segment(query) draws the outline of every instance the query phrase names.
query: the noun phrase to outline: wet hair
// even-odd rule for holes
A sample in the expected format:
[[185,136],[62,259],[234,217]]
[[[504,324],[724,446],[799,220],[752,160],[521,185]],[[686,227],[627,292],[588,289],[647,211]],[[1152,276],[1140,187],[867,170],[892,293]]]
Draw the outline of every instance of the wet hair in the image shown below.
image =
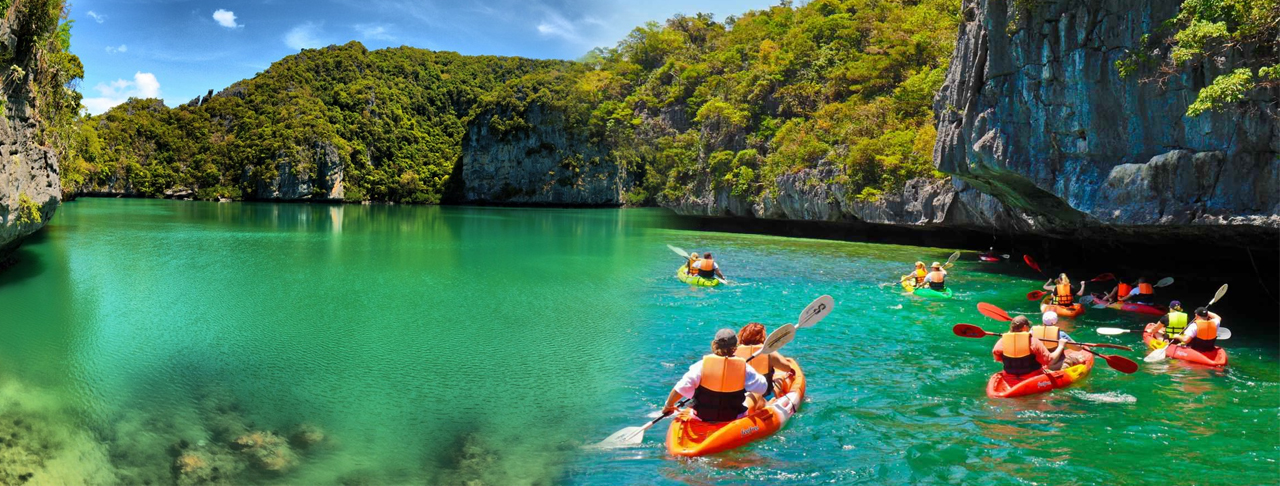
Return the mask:
[[706,259],[710,259],[712,258],[712,254],[710,252],[706,252],[704,255],[705,260]]
[[1137,280],[1138,283],[1146,283],[1147,281],[1145,277],[1139,277]]
[[1010,329],[1012,330],[1021,328],[1025,327],[1029,328],[1031,325],[1031,323],[1027,317],[1019,315],[1013,318],[1010,323]]
[[1170,316],[1167,315],[1160,317],[1159,322],[1161,324],[1167,326],[1169,325],[1169,317]]
[[756,345],[763,344],[767,336],[766,329],[764,325],[755,322],[751,322],[741,328],[738,334],[739,345]]
[[1069,283],[1069,279],[1066,273],[1060,273],[1058,280],[1061,283]]
[[1208,311],[1207,307],[1200,307],[1195,310],[1195,315],[1199,317],[1208,317]]

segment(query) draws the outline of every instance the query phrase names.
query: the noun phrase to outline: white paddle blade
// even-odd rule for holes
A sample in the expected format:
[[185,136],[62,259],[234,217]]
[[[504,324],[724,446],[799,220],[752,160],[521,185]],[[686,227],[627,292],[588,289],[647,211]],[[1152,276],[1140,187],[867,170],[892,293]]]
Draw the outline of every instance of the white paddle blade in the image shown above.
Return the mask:
[[1175,282],[1174,278],[1170,277],[1166,277],[1158,281],[1153,287],[1166,287],[1173,284]]
[[1228,284],[1222,285],[1208,305],[1211,306],[1225,296],[1228,288]]
[[783,347],[794,339],[797,327],[793,324],[787,324],[778,328],[767,337],[764,343],[764,347],[753,356],[755,356],[772,353]]
[[1104,327],[1102,328],[1097,328],[1096,331],[1098,334],[1112,336],[1125,334],[1130,332],[1130,330],[1123,329],[1117,328],[1112,328]]
[[674,247],[673,245],[667,244],[666,246],[672,251],[679,255],[683,258],[688,258],[690,254],[682,249],[678,247]]
[[1144,358],[1144,362],[1149,363],[1154,363],[1164,361],[1167,357],[1166,352],[1167,354],[1167,346],[1155,350]]
[[633,446],[641,444],[643,441],[644,433],[647,427],[629,427],[618,431],[601,441],[588,447],[598,449],[604,449]]
[[1011,256],[1010,254],[1001,254],[1003,255],[999,255],[1004,259],[1008,259],[1012,257]]
[[946,263],[949,265],[953,264],[957,261],[960,256],[960,251],[955,251],[948,259]]
[[1231,338],[1232,334],[1230,330],[1230,329],[1219,327],[1218,330],[1217,340],[1226,340]]
[[834,306],[834,299],[829,295],[823,295],[814,301],[802,311],[795,326],[797,329],[811,327],[826,317],[832,310]]

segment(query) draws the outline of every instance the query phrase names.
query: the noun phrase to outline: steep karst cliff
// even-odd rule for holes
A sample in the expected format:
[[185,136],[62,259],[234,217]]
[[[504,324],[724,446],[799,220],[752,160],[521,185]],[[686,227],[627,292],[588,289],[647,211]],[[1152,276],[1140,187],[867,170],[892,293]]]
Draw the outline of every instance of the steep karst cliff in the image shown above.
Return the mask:
[[7,67],[0,77],[0,110],[4,111],[0,123],[0,259],[9,254],[24,238],[40,229],[53,217],[61,198],[58,164],[59,147],[56,129],[79,103],[79,95],[62,87],[82,74],[79,60],[67,53],[69,34],[58,28],[63,6],[61,1],[35,0],[16,0],[0,14],[0,64]]
[[[1150,83],[1150,72],[1122,76],[1115,64],[1143,45],[1143,37],[1180,13],[1181,0],[1089,0],[1018,2],[1002,0],[965,0],[963,21],[946,81],[935,101],[939,134],[934,156],[939,169],[954,176],[965,200],[977,200],[976,190],[992,196],[1006,207],[985,205],[986,221],[994,229],[1052,235],[1082,235],[1081,231],[1101,231],[1119,235],[1269,235],[1272,242],[1280,223],[1280,124],[1277,120],[1277,87],[1256,89],[1223,110],[1188,116],[1187,111],[1209,78],[1249,64],[1251,52],[1268,47],[1246,46],[1233,51],[1234,58],[1214,57],[1192,62],[1191,67]],[[1003,211],[1006,217],[994,217],[991,211]]]

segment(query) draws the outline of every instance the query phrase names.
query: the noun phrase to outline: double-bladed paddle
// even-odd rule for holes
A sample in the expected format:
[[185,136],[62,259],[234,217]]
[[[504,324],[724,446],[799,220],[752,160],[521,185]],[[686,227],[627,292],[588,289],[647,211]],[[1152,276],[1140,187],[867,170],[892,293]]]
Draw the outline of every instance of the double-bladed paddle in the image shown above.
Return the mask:
[[982,315],[995,320],[1006,322],[1013,320],[1005,311],[998,307],[988,303],[982,302],[977,305],[978,310]]
[[[1062,344],[1076,345],[1093,354],[1104,359],[1110,367],[1123,373],[1130,374],[1136,372],[1138,368],[1137,363],[1121,356],[1111,356],[1098,353],[1089,348],[1094,347],[1132,351],[1130,347],[1118,345],[1101,343],[1084,343],[1070,342],[1062,343],[1056,340],[1041,339],[1045,342],[1058,342]],[[958,336],[970,338],[981,338],[989,336],[1003,336],[1003,334],[988,332],[975,325],[962,323],[954,325],[953,332]]]
[[[828,294],[820,297],[807,306],[800,314],[799,324],[786,324],[774,330],[765,340],[762,349],[753,354],[748,360],[760,355],[775,352],[793,340],[797,329],[813,326],[830,314],[834,304],[833,300]],[[588,447],[601,449],[631,446],[642,443],[645,431],[673,413],[666,413],[648,422],[642,426],[625,428],[612,434],[600,442]],[[676,407],[678,409],[690,400],[686,399],[679,402]]]
[[[1125,329],[1117,328],[1104,327],[1096,329],[1096,332],[1101,335],[1115,336],[1130,333],[1137,333],[1144,332],[1144,329]],[[1226,340],[1231,338],[1232,332],[1227,328],[1219,327],[1217,340]]]
[[[1169,346],[1165,346],[1155,350],[1144,358],[1144,361],[1148,363],[1153,363],[1162,361],[1167,359],[1167,350]],[[1206,309],[1224,297],[1228,289],[1228,284],[1223,284],[1215,294],[1212,300],[1206,305]],[[1223,330],[1220,326],[1218,330],[1219,335],[1218,339],[1222,339],[1222,332]],[[1229,331],[1225,334],[1229,337],[1231,333]]]

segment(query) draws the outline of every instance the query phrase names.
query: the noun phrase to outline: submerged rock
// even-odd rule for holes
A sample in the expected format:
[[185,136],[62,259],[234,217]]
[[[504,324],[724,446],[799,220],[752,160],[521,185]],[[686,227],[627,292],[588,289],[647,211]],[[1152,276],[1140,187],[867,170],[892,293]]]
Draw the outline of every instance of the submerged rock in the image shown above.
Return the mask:
[[296,466],[299,459],[284,439],[271,432],[255,431],[236,438],[231,447],[247,457],[252,465],[264,471],[275,472],[281,472],[286,471]]

